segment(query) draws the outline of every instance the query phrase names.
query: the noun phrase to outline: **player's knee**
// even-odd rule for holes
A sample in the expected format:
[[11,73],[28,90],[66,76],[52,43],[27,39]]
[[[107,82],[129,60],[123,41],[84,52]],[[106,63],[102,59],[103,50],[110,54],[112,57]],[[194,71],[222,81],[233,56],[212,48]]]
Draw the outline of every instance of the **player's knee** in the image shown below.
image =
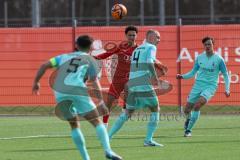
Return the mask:
[[194,106],[194,111],[199,111],[200,109],[203,105],[203,103],[199,102],[197,102]]
[[205,105],[207,101],[204,97],[200,97],[198,101],[195,103],[194,107],[194,111],[199,111],[202,106]]
[[99,119],[101,118],[95,118],[95,119],[88,121],[95,127],[102,123],[103,122]]
[[194,105],[193,103],[187,102],[186,106],[184,110],[185,115],[186,114],[189,114],[191,111]]
[[110,111],[113,105],[116,100],[116,98],[114,96],[110,95],[108,95],[108,98],[106,102],[106,106],[107,106]]
[[69,123],[72,129],[79,128],[80,126],[78,122],[74,120],[70,120]]
[[153,112],[160,112],[160,108],[157,104],[157,106],[149,107],[150,111]]
[[200,101],[201,105],[205,105],[207,103],[207,99],[203,97],[200,97],[199,103]]

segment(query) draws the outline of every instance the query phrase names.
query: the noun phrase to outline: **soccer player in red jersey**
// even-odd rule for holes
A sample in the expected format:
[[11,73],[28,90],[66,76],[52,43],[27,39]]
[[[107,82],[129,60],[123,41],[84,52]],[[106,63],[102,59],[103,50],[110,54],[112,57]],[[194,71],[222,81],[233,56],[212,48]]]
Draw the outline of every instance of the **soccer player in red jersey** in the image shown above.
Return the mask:
[[[115,72],[112,78],[112,82],[109,89],[106,104],[109,109],[110,110],[117,99],[119,99],[120,95],[124,90],[125,85],[128,81],[130,69],[130,58],[133,52],[137,46],[136,41],[138,31],[137,27],[131,25],[125,28],[125,33],[127,41],[127,44],[123,46],[119,45],[114,51],[108,51],[99,55],[95,56],[96,59],[105,59],[113,55],[116,55],[118,61]],[[108,123],[109,115],[104,115],[103,120],[104,123],[107,127]],[[124,106],[125,108],[125,103]]]

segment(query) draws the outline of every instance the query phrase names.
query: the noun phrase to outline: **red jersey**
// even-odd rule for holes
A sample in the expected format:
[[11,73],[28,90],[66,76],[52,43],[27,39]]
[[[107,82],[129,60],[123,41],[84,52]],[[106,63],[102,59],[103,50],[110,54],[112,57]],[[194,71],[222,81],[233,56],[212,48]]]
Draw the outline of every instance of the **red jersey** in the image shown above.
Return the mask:
[[136,46],[127,48],[125,49],[120,49],[114,52],[106,52],[102,54],[95,56],[98,59],[105,59],[113,55],[116,55],[117,61],[118,62],[116,68],[115,72],[112,78],[112,82],[116,80],[119,82],[121,81],[122,82],[128,80],[128,76],[129,76],[131,60],[130,58],[133,52],[137,46],[136,44]]
[[[113,95],[117,98],[119,97],[121,93],[124,89],[125,84],[128,82],[129,75],[131,62],[131,57],[133,52],[137,46],[137,45],[133,47],[123,48],[125,49],[121,48],[114,52],[106,52],[102,54],[95,56],[98,59],[105,59],[113,55],[114,56],[116,56],[117,61],[117,65],[115,68],[115,70],[114,75],[111,75],[112,83],[110,86],[109,91],[109,93]],[[111,60],[114,61],[114,59]]]

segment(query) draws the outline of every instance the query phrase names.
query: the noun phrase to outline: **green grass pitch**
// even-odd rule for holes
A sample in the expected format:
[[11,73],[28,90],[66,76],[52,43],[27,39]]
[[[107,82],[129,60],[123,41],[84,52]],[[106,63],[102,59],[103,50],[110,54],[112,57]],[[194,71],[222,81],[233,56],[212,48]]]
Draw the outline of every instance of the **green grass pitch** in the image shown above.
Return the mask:
[[[192,138],[183,138],[183,127],[184,119],[178,117],[177,120],[172,118],[167,119],[166,117],[161,119],[159,127],[155,135],[155,140],[165,145],[163,148],[149,147],[143,147],[143,140],[145,135],[147,122],[142,117],[133,119],[125,124],[120,132],[115,136],[111,142],[112,148],[118,153],[123,156],[124,160],[239,160],[240,156],[240,115],[202,115],[199,120],[194,129]],[[67,123],[52,116],[47,116],[45,117],[0,117],[0,159],[5,160],[81,160],[80,156],[73,143],[70,137],[70,128]],[[82,122],[82,130],[85,136],[88,150],[92,160],[105,160],[103,151],[98,140],[97,140],[95,131],[89,123]]]

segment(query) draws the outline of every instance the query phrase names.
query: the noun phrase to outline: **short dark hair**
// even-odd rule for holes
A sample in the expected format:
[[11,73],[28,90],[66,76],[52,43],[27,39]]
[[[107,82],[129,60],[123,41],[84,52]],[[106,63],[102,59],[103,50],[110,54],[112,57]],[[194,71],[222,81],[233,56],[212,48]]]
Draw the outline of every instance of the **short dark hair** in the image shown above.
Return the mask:
[[84,49],[89,49],[91,47],[93,40],[93,38],[87,35],[82,35],[77,38],[76,43],[77,44],[79,48]]
[[132,25],[128,26],[125,28],[125,34],[129,33],[127,32],[130,31],[136,31],[134,32],[138,33],[138,31],[137,27],[136,27]]
[[156,30],[151,29],[146,32],[146,37],[147,37],[151,34],[156,33]]
[[209,36],[205,36],[207,37],[204,37],[202,40],[203,45],[206,41],[211,40],[214,45],[214,38]]

